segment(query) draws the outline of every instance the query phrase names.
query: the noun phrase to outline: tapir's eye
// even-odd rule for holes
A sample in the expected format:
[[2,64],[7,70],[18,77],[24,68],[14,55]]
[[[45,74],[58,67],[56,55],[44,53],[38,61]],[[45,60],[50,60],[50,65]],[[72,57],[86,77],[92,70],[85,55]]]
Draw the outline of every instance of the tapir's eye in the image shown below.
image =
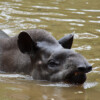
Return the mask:
[[51,67],[57,67],[59,64],[59,62],[52,59],[48,61],[48,66]]

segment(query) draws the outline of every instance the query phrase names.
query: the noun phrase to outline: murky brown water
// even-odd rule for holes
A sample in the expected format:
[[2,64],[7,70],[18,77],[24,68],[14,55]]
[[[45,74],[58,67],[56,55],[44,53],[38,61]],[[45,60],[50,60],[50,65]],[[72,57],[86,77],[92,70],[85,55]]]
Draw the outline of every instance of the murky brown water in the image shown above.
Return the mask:
[[74,49],[78,52],[79,52],[85,56],[93,66],[93,71],[87,74],[88,78],[86,82],[81,86],[72,86],[67,84],[61,83],[53,83],[40,81],[36,81],[32,80],[29,76],[24,76],[16,74],[0,74],[0,100],[100,100],[100,0],[0,0],[0,29],[1,29],[6,32],[11,36],[19,33],[20,31],[33,28],[39,28],[48,30],[50,32],[58,39],[66,34],[75,32],[75,38],[73,48]]

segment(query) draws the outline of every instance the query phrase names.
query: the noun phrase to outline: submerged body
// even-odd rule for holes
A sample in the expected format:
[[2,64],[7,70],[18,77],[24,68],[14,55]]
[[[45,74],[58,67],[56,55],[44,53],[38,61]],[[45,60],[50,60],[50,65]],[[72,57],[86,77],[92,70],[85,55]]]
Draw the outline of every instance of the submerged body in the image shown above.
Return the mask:
[[14,37],[11,37],[5,36],[1,38],[0,39],[0,70],[8,72],[22,72],[26,74],[32,75],[34,79],[43,80],[53,81],[60,82],[58,81],[68,82],[74,84],[81,84],[85,82],[86,78],[86,73],[90,71],[91,71],[92,67],[91,66],[83,56],[71,50],[70,49],[72,45],[73,39],[73,35],[69,35],[62,38],[58,41],[48,32],[44,30],[40,29],[31,29],[33,30],[29,30],[21,32],[20,34]]

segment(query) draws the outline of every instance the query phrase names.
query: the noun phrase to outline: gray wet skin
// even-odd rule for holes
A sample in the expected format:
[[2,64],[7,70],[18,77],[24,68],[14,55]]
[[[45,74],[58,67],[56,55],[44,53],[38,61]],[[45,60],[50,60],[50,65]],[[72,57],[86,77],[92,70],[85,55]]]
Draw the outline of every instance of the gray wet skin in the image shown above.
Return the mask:
[[73,41],[73,35],[71,34],[65,36],[59,40],[58,41],[51,35],[47,31],[40,29],[30,29],[32,30],[27,30],[22,32],[17,36],[13,37],[1,38],[0,41],[1,42],[0,45],[1,51],[0,49],[1,54],[0,59],[0,68],[2,71],[11,72],[22,72],[26,74],[32,75],[33,79],[40,80],[46,80],[56,82],[65,82],[73,84],[81,84],[85,82],[86,78],[86,73],[87,73],[92,70],[92,67],[82,55],[71,50],[71,48]]

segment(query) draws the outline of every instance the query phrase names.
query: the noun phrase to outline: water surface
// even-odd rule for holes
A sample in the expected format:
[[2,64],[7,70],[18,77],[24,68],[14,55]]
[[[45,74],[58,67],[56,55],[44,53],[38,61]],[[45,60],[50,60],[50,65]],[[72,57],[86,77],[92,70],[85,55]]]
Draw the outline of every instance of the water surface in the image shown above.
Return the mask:
[[37,81],[33,80],[30,76],[26,76],[17,74],[0,74],[0,100],[99,100],[100,98],[100,1],[98,0],[0,0],[0,29],[1,29],[11,36],[18,34],[22,31],[28,29],[38,28],[45,29],[50,32],[51,32],[53,36],[57,39],[59,39],[65,35],[70,33],[74,33],[75,38],[73,46],[73,49],[85,56],[88,60],[93,66],[93,71],[87,74],[87,81],[81,86],[77,86],[61,83],[53,83],[41,81]]

